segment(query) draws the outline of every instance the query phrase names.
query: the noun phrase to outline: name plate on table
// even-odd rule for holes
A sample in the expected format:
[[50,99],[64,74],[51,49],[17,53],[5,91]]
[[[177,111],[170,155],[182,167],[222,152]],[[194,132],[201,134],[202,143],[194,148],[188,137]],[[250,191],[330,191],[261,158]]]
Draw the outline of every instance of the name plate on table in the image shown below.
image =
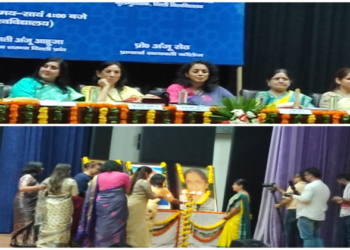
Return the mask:
[[39,102],[41,106],[56,106],[67,107],[71,107],[76,106],[76,103],[74,102],[61,102],[50,100],[43,100]]
[[176,109],[180,111],[199,112],[205,112],[210,111],[210,107],[208,106],[204,106],[188,105],[174,105],[178,108]]
[[163,110],[163,105],[161,104],[139,104],[129,103],[128,106],[129,109],[132,110]]
[[303,109],[279,109],[279,113],[281,114],[285,114],[300,115],[312,115],[312,111],[311,110]]

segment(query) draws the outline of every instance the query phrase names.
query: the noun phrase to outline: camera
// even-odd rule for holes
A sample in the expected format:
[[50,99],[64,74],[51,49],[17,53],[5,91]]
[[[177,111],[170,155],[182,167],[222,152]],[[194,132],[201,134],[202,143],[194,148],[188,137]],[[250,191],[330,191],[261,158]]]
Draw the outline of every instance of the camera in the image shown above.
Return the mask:
[[266,183],[262,184],[263,187],[270,188],[275,188],[276,183]]

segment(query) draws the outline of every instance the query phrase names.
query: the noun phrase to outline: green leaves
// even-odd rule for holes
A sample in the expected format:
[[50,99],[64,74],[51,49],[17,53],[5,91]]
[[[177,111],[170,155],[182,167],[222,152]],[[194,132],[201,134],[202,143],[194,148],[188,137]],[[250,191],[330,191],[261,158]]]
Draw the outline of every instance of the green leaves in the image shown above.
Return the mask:
[[240,109],[241,110],[245,113],[249,111],[253,112],[256,115],[260,113],[260,112],[264,107],[264,105],[260,104],[255,98],[251,98],[247,100],[245,100],[243,96],[241,97],[226,97],[222,99],[222,104],[223,102],[224,107],[220,107],[216,109],[211,117],[215,122],[220,122],[229,120],[233,117],[231,111],[236,109]]

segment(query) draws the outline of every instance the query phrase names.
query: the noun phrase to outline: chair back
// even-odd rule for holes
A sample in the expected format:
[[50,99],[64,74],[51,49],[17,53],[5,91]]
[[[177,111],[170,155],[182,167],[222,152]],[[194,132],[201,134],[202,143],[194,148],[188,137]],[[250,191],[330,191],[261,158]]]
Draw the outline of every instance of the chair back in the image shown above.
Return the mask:
[[323,95],[318,93],[314,93],[310,96],[313,98],[312,103],[315,107],[319,107],[320,101],[322,96]]
[[240,95],[244,97],[245,100],[252,99],[250,98],[255,98],[255,95],[260,91],[258,90],[251,90],[243,89],[240,91]]

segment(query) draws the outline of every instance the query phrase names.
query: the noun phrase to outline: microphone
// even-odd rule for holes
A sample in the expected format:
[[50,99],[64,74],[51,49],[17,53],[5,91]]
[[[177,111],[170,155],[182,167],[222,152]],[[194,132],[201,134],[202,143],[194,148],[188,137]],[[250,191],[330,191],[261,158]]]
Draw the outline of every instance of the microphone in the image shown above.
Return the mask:
[[293,181],[290,180],[288,183],[289,183],[289,185],[293,191],[293,194],[298,195],[299,195],[299,193],[296,189]]

